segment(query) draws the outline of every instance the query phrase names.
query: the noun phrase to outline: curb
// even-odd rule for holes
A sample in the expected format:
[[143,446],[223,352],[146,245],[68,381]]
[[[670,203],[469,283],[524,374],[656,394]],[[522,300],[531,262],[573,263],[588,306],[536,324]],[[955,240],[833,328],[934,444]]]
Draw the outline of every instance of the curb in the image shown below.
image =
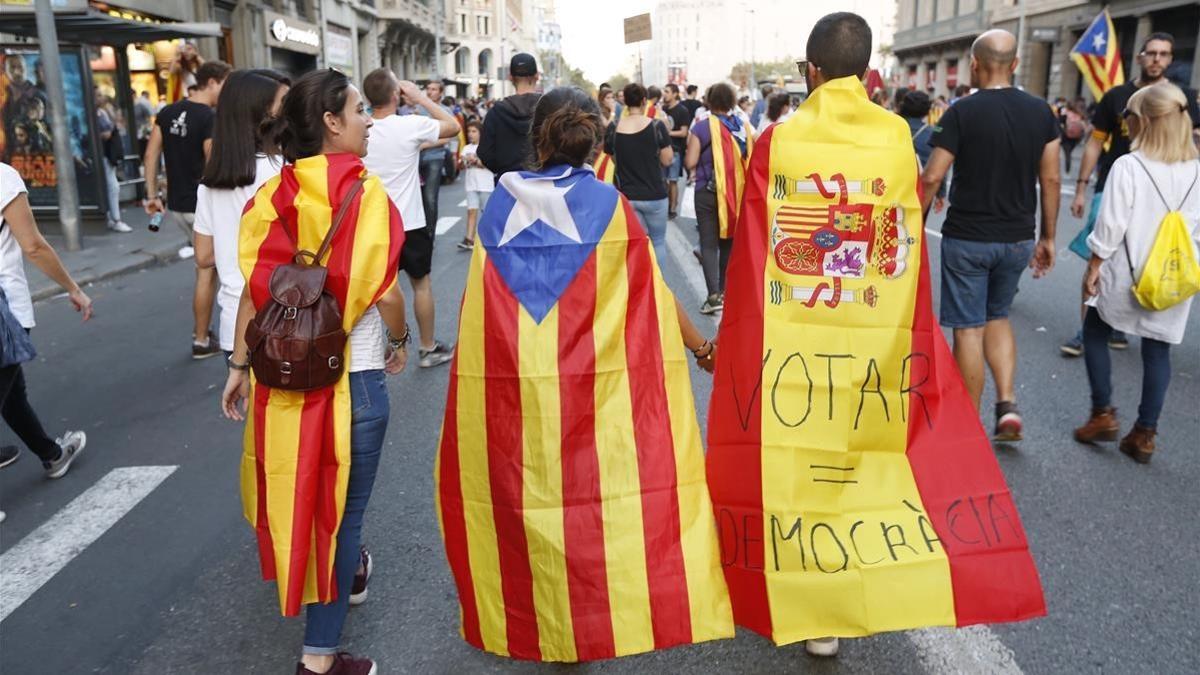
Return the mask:
[[[186,240],[180,238],[168,241],[146,249],[138,249],[123,255],[121,261],[114,265],[87,269],[81,272],[72,274],[76,282],[82,287],[107,279],[180,260],[178,253],[180,247],[187,245]],[[61,287],[53,281],[47,281],[47,283],[31,291],[32,301],[36,303],[64,293]]]

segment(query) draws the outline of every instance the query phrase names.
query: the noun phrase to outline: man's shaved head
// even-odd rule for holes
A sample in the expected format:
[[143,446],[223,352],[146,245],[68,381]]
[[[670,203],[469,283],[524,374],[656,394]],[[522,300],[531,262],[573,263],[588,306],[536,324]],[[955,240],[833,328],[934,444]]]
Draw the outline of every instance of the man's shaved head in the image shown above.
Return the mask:
[[982,69],[1008,71],[1017,57],[1017,38],[1007,31],[1000,29],[993,29],[985,32],[976,39],[972,46],[972,55]]

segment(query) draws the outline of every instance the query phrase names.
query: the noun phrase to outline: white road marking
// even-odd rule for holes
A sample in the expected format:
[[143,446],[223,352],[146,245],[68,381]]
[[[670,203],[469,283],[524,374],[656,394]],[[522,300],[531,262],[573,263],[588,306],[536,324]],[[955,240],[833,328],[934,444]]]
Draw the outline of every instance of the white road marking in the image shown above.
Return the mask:
[[703,302],[707,297],[707,291],[702,272],[694,257],[692,245],[683,233],[676,222],[669,221],[667,231],[667,247],[693,293],[696,302]]
[[439,217],[436,224],[436,235],[442,235],[457,225],[461,218],[462,217],[448,216]]
[[463,200],[459,202],[457,206],[461,208],[466,208],[468,204],[467,203],[466,199],[463,199]]
[[978,625],[960,629],[946,628],[931,628],[906,632],[907,636],[917,649],[920,660],[928,671],[936,675],[956,673],[977,673],[1015,675],[1023,672],[1016,662],[1013,652],[986,626]]
[[39,527],[0,556],[0,623],[64,567],[114,525],[179,467],[175,466],[142,466],[119,468],[112,470]]

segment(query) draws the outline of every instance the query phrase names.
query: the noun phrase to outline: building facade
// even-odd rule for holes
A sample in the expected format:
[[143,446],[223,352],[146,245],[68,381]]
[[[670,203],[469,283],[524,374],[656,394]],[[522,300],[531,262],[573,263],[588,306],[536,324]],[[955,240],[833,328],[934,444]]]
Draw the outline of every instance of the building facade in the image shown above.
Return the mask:
[[[1192,0],[1114,0],[1107,2],[1071,0],[1026,0],[1024,7],[1025,18],[1016,83],[1030,93],[1049,99],[1091,97],[1068,53],[1099,12],[1107,5],[1112,16],[1127,79],[1138,75],[1134,57],[1144,38],[1154,31],[1170,32],[1176,39],[1174,63],[1168,74],[1174,81],[1200,88],[1200,68],[1196,67],[1197,40],[1200,35],[1200,4]],[[949,96],[957,84],[970,84],[970,44],[981,33],[993,26],[1020,33],[1022,3],[1018,0],[899,0],[897,7],[896,33],[893,51],[900,67],[896,84]]]
[[378,46],[381,56],[381,63],[401,78],[416,81],[424,81],[432,78],[437,67],[436,50],[438,37],[446,32],[444,27],[439,28],[440,16],[444,10],[443,0],[378,0],[377,15],[382,24],[378,31]]
[[443,77],[447,80],[449,93],[456,96],[490,98],[498,92],[497,81],[501,64],[501,0],[445,0],[447,21],[446,40],[452,51],[444,57]]

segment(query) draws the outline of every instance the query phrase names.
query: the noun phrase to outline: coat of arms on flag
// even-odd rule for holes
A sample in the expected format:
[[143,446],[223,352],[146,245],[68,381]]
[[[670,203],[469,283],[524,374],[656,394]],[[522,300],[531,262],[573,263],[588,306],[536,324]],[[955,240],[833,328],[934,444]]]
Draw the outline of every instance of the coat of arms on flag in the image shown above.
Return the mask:
[[536,172],[505,173],[483,212],[468,275],[436,469],[438,514],[462,612],[462,634],[470,644],[494,653],[529,660],[581,662],[733,636],[731,607],[720,569],[698,427],[674,300],[655,262],[648,239],[629,203],[588,169],[559,166]]

